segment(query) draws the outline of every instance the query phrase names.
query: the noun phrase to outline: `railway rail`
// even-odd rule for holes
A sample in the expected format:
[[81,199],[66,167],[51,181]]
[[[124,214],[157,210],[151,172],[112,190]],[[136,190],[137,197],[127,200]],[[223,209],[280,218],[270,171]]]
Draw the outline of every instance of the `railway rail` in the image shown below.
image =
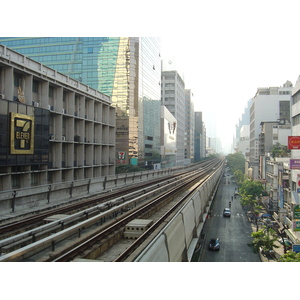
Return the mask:
[[[181,171],[171,175],[166,175],[166,176],[155,179],[148,180],[144,182],[128,184],[127,186],[120,188],[103,192],[95,196],[88,197],[83,199],[75,200],[66,204],[56,205],[40,211],[27,214],[6,220],[0,221],[0,240],[5,238],[9,236],[12,236],[22,231],[29,230],[30,228],[34,228],[42,224],[43,220],[48,217],[53,215],[60,214],[71,214],[88,208],[103,202],[109,202],[109,200],[114,199],[118,197],[122,197],[127,200],[127,195],[131,196],[130,195],[136,191],[145,189],[150,185],[161,184],[162,179],[169,180],[175,180],[186,173]],[[187,168],[191,171],[200,166],[196,166],[198,165]],[[204,164],[202,162],[200,165]]]
[[[111,198],[108,202],[99,203],[93,206],[89,202],[90,208],[80,211],[55,222],[40,226],[33,230],[15,235],[0,241],[0,247],[9,249],[9,245],[13,244],[26,245],[16,250],[5,254],[0,257],[0,261],[71,261],[78,257],[89,257],[95,255],[91,253],[100,251],[93,248],[99,248],[99,244],[122,238],[123,227],[132,219],[144,217],[148,217],[167,203],[177,195],[197,182],[198,185],[205,180],[214,169],[219,167],[223,163],[223,159],[215,159],[206,162],[185,176],[181,173],[179,177],[168,178],[159,184],[145,185],[140,189],[130,193],[124,196],[124,192],[119,191],[114,194],[120,197]],[[143,235],[134,242],[116,261],[121,261],[128,256],[157,228],[185,201],[184,197],[176,204],[173,207]],[[45,237],[45,233],[51,234]],[[45,219],[45,216],[38,216]],[[206,170],[211,170],[208,174]],[[48,211],[45,215],[49,215]]]

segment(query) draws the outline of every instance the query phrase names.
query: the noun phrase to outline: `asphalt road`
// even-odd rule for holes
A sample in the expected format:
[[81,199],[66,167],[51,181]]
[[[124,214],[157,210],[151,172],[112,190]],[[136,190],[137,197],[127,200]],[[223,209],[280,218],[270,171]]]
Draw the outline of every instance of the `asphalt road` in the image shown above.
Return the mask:
[[[229,178],[227,177],[226,183],[221,183],[212,205],[212,213],[210,218],[206,220],[203,230],[205,236],[202,244],[203,250],[199,260],[202,262],[260,262],[259,254],[254,254],[251,249],[247,244],[252,241],[251,235],[252,231],[251,226],[240,203],[239,196],[231,202],[231,217],[223,217],[223,209],[229,207],[229,202],[234,194],[236,185],[231,182],[228,184]],[[217,251],[208,250],[209,239],[217,237],[220,239],[220,250]]]

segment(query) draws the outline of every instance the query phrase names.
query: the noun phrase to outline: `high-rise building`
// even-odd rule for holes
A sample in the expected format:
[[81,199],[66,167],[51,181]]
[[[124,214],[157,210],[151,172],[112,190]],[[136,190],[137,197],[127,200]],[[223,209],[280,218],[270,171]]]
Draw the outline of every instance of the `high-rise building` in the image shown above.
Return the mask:
[[[249,129],[250,123],[250,108],[252,100],[251,98],[249,101],[248,99],[247,105],[244,110],[244,112],[236,125],[235,143],[234,148],[235,146],[235,152],[240,152],[245,153],[250,151],[246,151],[245,152],[246,147],[249,150],[249,146],[250,140],[249,142],[249,136],[248,132],[244,132],[247,127],[246,131],[250,130]],[[246,141],[248,141],[248,145],[246,145]],[[243,135],[242,136],[242,131],[244,131]],[[248,137],[247,139],[244,138]]]
[[194,160],[195,162],[199,161],[205,157],[206,157],[206,131],[204,123],[202,117],[202,112],[195,112],[194,115],[195,124],[194,135]]
[[259,177],[258,171],[259,159],[259,135],[261,131],[261,122],[266,121],[274,121],[285,120],[290,121],[290,104],[292,89],[292,85],[290,81],[288,81],[281,87],[258,88],[257,92],[253,99],[250,109],[250,166],[252,170],[252,175],[254,179]]
[[176,149],[177,147],[176,160],[177,166],[183,166],[185,159],[184,150],[185,148],[184,144],[185,134],[185,84],[183,80],[176,70],[171,71],[162,71],[161,89],[161,93],[162,105],[166,106],[167,108],[177,120],[177,131],[176,142],[177,142]]
[[194,113],[194,109],[193,94],[191,90],[186,88],[185,93],[185,134],[184,147],[184,151],[185,165],[187,165],[194,162],[194,132],[195,128]]
[[152,37],[44,37],[24,38],[0,38],[0,43],[9,47],[33,59],[73,78],[111,97],[112,104],[116,107],[116,166],[130,163],[134,165],[149,166],[160,161],[160,100],[161,94],[160,90],[161,72],[160,39]]

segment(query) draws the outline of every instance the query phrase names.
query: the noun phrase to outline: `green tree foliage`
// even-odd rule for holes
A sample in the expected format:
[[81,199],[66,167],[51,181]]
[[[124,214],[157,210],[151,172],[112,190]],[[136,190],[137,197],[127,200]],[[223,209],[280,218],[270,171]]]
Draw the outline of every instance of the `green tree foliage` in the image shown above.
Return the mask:
[[245,164],[246,160],[243,154],[241,153],[235,153],[233,154],[229,154],[227,157],[227,164],[230,169],[233,173],[239,170],[244,174],[245,172]]
[[241,196],[240,201],[243,206],[247,206],[248,208],[252,213],[252,219],[254,219],[256,226],[257,231],[258,231],[258,227],[257,218],[263,207],[259,204],[264,189],[261,182],[259,181],[254,181],[251,179],[246,179],[239,187],[239,195]]
[[247,246],[251,247],[253,252],[255,253],[259,253],[260,249],[265,253],[267,253],[274,248],[278,248],[279,246],[275,244],[275,243],[277,239],[277,235],[275,231],[273,229],[269,228],[264,228],[252,233],[253,241]]
[[240,185],[242,183],[246,180],[246,175],[240,170],[236,170],[234,173],[234,177],[238,185]]
[[255,181],[251,179],[248,179],[243,181],[239,188],[239,193],[241,197],[241,204],[250,206],[253,209],[257,206],[262,194],[263,194],[264,189],[261,182],[259,181]]
[[116,167],[116,174],[128,173],[133,172],[145,171],[145,169],[137,166],[127,165],[123,165],[125,166],[120,166]]
[[282,255],[278,260],[278,262],[300,262],[300,253],[296,253],[292,251],[288,251],[287,253]]
[[281,145],[280,143],[276,143],[271,150],[271,155],[273,158],[278,157],[290,157],[291,150],[289,150],[287,146]]

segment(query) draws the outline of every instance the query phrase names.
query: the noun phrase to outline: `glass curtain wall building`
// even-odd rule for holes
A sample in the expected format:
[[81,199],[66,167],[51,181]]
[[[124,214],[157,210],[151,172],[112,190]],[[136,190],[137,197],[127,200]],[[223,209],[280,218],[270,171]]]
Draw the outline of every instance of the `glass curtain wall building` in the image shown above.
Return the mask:
[[160,106],[161,88],[160,84],[161,74],[160,39],[152,37],[41,37],[29,38],[25,37],[19,38],[6,37],[0,39],[0,43],[37,61],[69,76],[111,97],[112,102],[116,109],[116,156],[117,166],[129,164],[151,167],[152,164],[160,162]]

